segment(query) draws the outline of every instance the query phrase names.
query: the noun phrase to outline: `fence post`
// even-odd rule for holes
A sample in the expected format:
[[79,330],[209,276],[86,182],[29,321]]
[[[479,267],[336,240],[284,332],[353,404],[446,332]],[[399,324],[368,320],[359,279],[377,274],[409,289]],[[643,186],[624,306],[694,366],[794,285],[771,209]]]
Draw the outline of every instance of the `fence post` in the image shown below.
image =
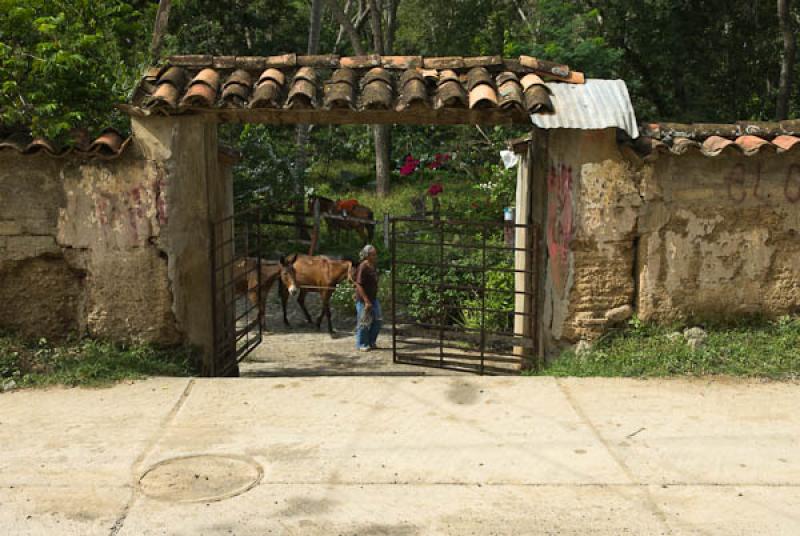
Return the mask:
[[385,250],[389,250],[390,244],[389,232],[390,218],[389,213],[385,213],[384,216],[383,226],[384,232],[384,242]]
[[311,242],[309,249],[309,255],[313,256],[318,243],[320,233],[321,225],[320,207],[320,203],[319,199],[315,199],[313,207],[314,207],[314,227],[312,235]]
[[391,226],[391,304],[392,326],[392,348],[393,362],[398,363],[397,348],[397,335],[396,288],[397,267],[396,260],[396,239],[395,222],[393,222],[387,213],[384,221]]

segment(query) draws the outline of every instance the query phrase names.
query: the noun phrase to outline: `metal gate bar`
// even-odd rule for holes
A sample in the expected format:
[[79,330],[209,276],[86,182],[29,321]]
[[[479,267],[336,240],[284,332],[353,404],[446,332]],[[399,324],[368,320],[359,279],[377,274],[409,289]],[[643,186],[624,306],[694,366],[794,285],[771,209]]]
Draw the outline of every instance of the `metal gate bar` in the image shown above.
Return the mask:
[[[210,223],[211,288],[213,327],[213,357],[210,369],[203,372],[210,376],[239,376],[238,363],[248,355],[262,341],[260,304],[262,300],[261,261],[261,209],[253,208]],[[255,297],[255,303],[251,300],[251,296]]]
[[[537,225],[487,221],[471,221],[413,217],[393,217],[389,219],[391,243],[392,332],[393,360],[400,363],[473,371],[480,374],[509,374],[531,365],[536,351],[537,294],[535,287],[537,272],[536,262],[539,233]],[[516,238],[518,229],[528,230],[526,244],[508,244],[505,233],[511,232]],[[522,333],[516,331],[517,319],[524,319]],[[525,277],[524,291],[518,288],[518,277]],[[524,254],[523,266],[517,266],[519,252]],[[518,308],[518,301],[523,300],[524,308]]]

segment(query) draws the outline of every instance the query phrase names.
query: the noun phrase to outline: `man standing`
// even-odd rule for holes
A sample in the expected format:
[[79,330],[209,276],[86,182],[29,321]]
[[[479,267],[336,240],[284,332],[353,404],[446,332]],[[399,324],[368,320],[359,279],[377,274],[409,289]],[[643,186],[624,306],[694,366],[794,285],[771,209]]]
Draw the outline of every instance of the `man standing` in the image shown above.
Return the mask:
[[368,244],[363,247],[360,253],[360,262],[355,275],[357,321],[356,334],[356,348],[360,351],[368,351],[376,348],[376,342],[382,323],[380,303],[377,297],[378,288],[377,251],[375,247]]

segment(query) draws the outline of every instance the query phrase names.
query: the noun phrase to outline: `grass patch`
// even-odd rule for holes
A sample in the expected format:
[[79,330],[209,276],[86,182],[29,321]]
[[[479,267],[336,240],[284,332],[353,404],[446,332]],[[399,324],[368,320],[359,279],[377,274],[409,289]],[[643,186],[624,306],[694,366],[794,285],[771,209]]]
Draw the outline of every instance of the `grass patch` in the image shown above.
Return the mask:
[[675,329],[643,325],[634,320],[628,328],[601,338],[591,349],[578,355],[573,351],[567,351],[540,370],[530,374],[551,376],[648,377],[723,375],[789,380],[800,378],[800,318],[784,317],[774,322],[761,321],[729,326],[704,326],[708,336],[703,346],[695,351],[691,350],[682,335],[678,336]]
[[55,385],[82,386],[105,386],[124,380],[140,379],[150,376],[188,376],[197,374],[195,352],[185,347],[160,347],[148,344],[124,344],[85,339],[56,344],[43,339],[32,341],[8,334],[0,334],[0,384],[13,380],[18,387],[30,387]]

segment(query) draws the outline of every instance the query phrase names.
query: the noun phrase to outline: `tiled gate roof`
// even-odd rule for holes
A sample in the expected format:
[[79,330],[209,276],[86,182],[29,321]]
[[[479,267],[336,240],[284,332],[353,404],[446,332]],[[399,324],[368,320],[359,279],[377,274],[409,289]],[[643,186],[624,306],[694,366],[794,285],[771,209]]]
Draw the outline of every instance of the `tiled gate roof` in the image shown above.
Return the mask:
[[435,123],[518,122],[530,124],[529,114],[554,112],[554,107],[545,80],[569,83],[584,83],[583,75],[565,66],[525,56],[512,60],[495,56],[471,58],[426,58],[415,56],[368,56],[362,57],[302,56],[290,55],[262,57],[179,56],[170,58],[166,66],[149,70],[136,89],[131,105],[126,108],[131,113],[171,115],[192,112],[213,112],[222,115],[224,120],[241,120],[283,123],[307,122],[326,123]]

